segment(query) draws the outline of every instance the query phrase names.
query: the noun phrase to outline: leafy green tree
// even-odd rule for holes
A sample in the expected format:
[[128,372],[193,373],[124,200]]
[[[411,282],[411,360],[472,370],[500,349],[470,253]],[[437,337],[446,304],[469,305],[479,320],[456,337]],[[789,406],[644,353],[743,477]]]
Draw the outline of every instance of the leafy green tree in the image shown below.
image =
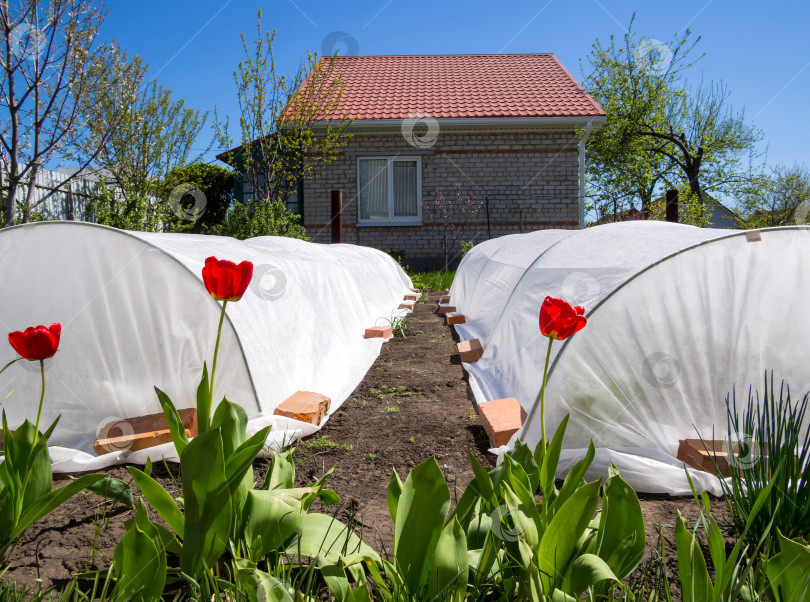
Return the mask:
[[742,213],[746,226],[750,228],[758,228],[797,224],[802,225],[807,224],[810,211],[810,170],[805,166],[796,164],[792,166],[778,165],[771,168],[752,181],[742,192],[738,201],[738,209]]
[[109,85],[96,86],[86,95],[83,110],[90,125],[90,142],[101,146],[101,151],[94,162],[95,166],[107,172],[125,198],[140,196],[155,195],[157,181],[173,169],[187,164],[195,141],[207,120],[208,114],[186,107],[183,99],[175,100],[171,92],[153,79],[147,81],[148,67],[139,56],[129,57],[115,45],[104,46],[105,53],[104,60],[113,61],[116,67],[110,75]]
[[651,201],[665,188],[678,188],[683,181],[689,185],[689,197],[704,205],[714,196],[734,193],[751,178],[751,166],[759,157],[754,145],[762,138],[762,132],[746,123],[743,111],[736,111],[728,104],[728,90],[721,84],[702,85],[689,89],[684,77],[692,65],[691,56],[699,39],[692,41],[688,28],[666,45],[634,32],[632,19],[628,31],[621,42],[612,37],[608,46],[604,46],[597,40],[589,57],[590,72],[585,79],[587,90],[607,112],[607,120],[603,128],[595,132],[589,144],[589,173],[592,189],[592,208],[612,204],[613,196],[639,198],[646,216],[651,217]]
[[[225,220],[233,200],[233,171],[214,164],[198,162],[175,168],[168,172],[159,185],[161,198],[168,199],[176,212],[181,211],[195,218],[188,231],[196,233],[208,233]],[[193,215],[195,208],[200,210],[199,216]]]
[[234,203],[228,213],[225,221],[211,229],[210,233],[218,235],[227,236],[242,240],[249,238],[263,236],[280,236],[308,240],[304,226],[300,222],[300,216],[288,210],[282,201],[270,199],[248,203]]
[[[343,88],[341,78],[335,73],[333,59],[326,58],[319,61],[317,55],[310,53],[296,73],[289,77],[277,71],[273,51],[276,33],[263,31],[260,10],[258,16],[258,36],[251,48],[244,33],[242,39],[245,58],[239,62],[234,72],[239,110],[241,146],[218,157],[236,167],[240,176],[253,186],[257,198],[279,200],[286,203],[290,195],[295,193],[299,182],[316,176],[322,167],[336,158],[338,149],[351,135],[346,131],[350,121],[343,115],[339,120],[331,119],[340,104]],[[217,124],[217,139],[223,148],[230,148],[233,143],[228,133],[229,120]]]

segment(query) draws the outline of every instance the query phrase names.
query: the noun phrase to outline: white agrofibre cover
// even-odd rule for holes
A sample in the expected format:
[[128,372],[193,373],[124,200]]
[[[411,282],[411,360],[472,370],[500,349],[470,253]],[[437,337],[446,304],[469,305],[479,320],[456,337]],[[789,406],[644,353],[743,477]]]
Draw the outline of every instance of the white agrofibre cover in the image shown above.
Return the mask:
[[[539,397],[547,340],[538,329],[539,305],[548,294],[585,307],[588,324],[582,331],[553,345],[546,397],[546,431],[552,435],[565,415],[570,413],[559,477],[583,454],[591,438],[598,450],[588,478],[607,473],[611,461],[638,491],[683,495],[691,493],[682,463],[676,459],[679,438],[725,439],[727,435],[726,397],[735,389],[738,401],[747,399],[749,388],[762,390],[764,373],[773,369],[777,387],[783,378],[796,398],[810,389],[810,371],[807,367],[810,323],[802,314],[810,289],[810,231],[803,226],[760,230],[761,241],[740,231],[704,229],[660,222],[626,222],[573,231],[550,230],[503,237],[475,246],[463,259],[451,289],[451,300],[467,321],[456,327],[462,340],[479,338],[485,351],[481,360],[466,366],[477,402],[515,396],[529,415],[522,429],[514,435],[534,447],[541,439]],[[721,494],[718,480],[707,473],[689,470],[697,489]]]
[[[56,472],[90,470],[116,463],[177,458],[171,443],[143,451],[95,455],[91,447],[101,426],[111,420],[161,412],[152,386],[165,390],[178,408],[193,407],[204,361],[211,368],[221,306],[207,293],[200,274],[206,257],[254,262],[254,279],[241,301],[228,303],[215,378],[214,404],[224,396],[246,408],[251,432],[271,423],[270,445],[312,433],[318,427],[272,415],[275,408],[297,390],[320,392],[332,399],[330,414],[337,410],[360,381],[379,354],[383,339],[363,339],[365,327],[380,325],[405,312],[397,308],[413,284],[392,257],[373,249],[349,245],[321,245],[287,238],[263,237],[240,241],[226,237],[128,232],[82,222],[44,222],[0,230],[0,282],[4,283],[0,304],[0,321],[6,332],[59,322],[63,325],[59,352],[46,363],[47,388],[41,424],[45,425],[62,415],[51,441],[51,456]],[[19,361],[0,376],[0,397],[11,428],[35,415],[40,392],[39,362]],[[17,357],[10,345],[0,345],[0,366]]]

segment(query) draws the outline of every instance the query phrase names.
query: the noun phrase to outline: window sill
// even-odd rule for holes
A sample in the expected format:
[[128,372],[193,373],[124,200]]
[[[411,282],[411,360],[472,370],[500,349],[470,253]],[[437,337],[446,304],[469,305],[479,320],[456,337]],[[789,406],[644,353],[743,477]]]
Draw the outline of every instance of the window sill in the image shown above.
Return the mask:
[[367,227],[382,226],[386,227],[393,226],[422,226],[423,222],[419,219],[380,219],[378,220],[358,220],[357,225],[359,227]]

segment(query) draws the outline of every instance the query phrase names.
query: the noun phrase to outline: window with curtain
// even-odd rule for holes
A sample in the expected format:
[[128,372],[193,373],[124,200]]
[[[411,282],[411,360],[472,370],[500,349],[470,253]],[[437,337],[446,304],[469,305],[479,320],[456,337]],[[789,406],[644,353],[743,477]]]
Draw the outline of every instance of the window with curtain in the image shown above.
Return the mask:
[[359,224],[364,225],[382,224],[391,225],[421,225],[421,165],[419,157],[374,157],[358,159],[358,206]]

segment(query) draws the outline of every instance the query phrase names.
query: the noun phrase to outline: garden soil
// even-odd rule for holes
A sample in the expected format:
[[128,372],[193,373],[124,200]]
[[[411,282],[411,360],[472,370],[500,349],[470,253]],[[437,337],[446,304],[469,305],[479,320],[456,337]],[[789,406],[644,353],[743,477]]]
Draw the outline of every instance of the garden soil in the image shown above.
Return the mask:
[[[432,292],[425,295],[407,320],[406,337],[397,336],[382,346],[382,353],[352,395],[318,433],[298,443],[295,455],[297,485],[308,485],[334,466],[326,484],[343,498],[343,506],[312,509],[336,515],[342,522],[353,522],[366,542],[382,552],[390,552],[393,536],[386,500],[386,487],[395,469],[403,480],[411,469],[434,454],[447,479],[452,496],[459,495],[472,478],[468,452],[485,466],[494,466],[495,456],[487,452],[490,446],[482,426],[478,422],[464,372],[456,351],[457,336],[436,312],[438,293]],[[124,522],[133,516],[133,510],[88,493],[76,496],[30,528],[11,555],[11,567],[2,578],[33,588],[64,585],[74,573],[107,567],[114,550],[125,531]],[[667,571],[672,579],[676,569],[673,529],[677,509],[693,520],[697,515],[694,499],[664,496],[640,495],[647,530],[648,558],[655,561],[659,529],[662,524],[667,554]],[[153,475],[174,495],[178,495],[174,480],[178,478],[178,465],[156,466]],[[123,466],[106,471],[112,476],[132,482]],[[266,460],[255,462],[256,480],[260,481],[267,469]],[[719,521],[725,519],[725,503],[713,504]],[[66,483],[69,475],[55,475],[55,486]]]

